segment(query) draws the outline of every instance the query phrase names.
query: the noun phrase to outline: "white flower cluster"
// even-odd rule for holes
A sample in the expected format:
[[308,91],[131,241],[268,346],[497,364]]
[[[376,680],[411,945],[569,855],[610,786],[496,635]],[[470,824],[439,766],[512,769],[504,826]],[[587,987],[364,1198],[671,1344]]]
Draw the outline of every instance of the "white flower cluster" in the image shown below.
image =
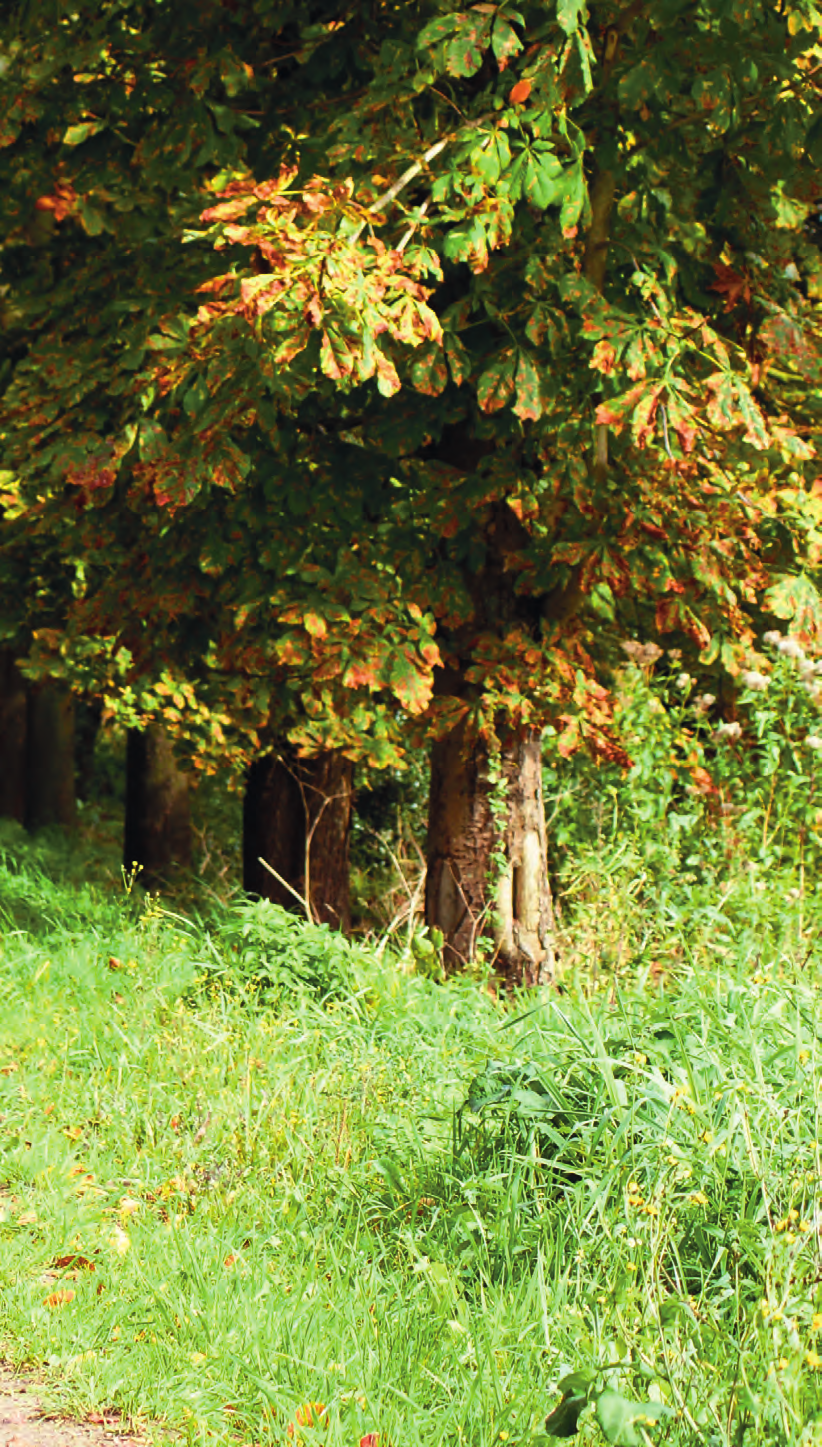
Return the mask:
[[620,646],[631,661],[641,668],[652,666],[662,656],[663,650],[654,642],[641,643],[635,640],[626,639],[621,641]]
[[[822,660],[815,662],[809,658],[798,639],[790,636],[783,636],[779,630],[769,630],[763,636],[763,643],[772,648],[781,656],[795,664],[799,673],[801,685],[810,696],[814,703],[822,705],[822,686],[819,681],[822,676]],[[763,683],[754,680],[765,679],[765,675],[759,674],[754,670],[742,672],[742,678],[749,688],[754,689],[767,687],[767,682]]]
[[716,729],[716,738],[725,738],[732,741],[740,737],[742,730],[741,724],[737,721],[726,722],[724,721],[719,723]]
[[756,670],[746,670],[741,670],[740,677],[744,686],[753,691],[766,691],[770,681],[768,676]]

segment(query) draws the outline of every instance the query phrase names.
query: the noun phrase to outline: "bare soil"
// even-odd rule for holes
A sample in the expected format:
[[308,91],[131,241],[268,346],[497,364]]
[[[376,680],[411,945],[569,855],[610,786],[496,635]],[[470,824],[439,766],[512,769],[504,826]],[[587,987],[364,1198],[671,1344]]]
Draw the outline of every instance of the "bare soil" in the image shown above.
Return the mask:
[[35,1377],[13,1372],[0,1364],[0,1447],[145,1447],[137,1437],[124,1432],[122,1419],[112,1414],[100,1414],[84,1421],[72,1421],[45,1409],[38,1395],[38,1385]]

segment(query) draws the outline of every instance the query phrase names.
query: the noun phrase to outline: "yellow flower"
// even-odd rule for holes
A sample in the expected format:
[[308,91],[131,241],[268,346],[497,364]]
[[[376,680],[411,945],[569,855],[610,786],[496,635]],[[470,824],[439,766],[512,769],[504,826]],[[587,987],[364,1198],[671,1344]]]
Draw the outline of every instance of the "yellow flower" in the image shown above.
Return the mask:
[[708,1206],[708,1197],[701,1191],[694,1191],[688,1197],[689,1204],[704,1206]]
[[812,1318],[811,1327],[814,1332],[822,1330],[822,1313],[815,1313]]
[[818,1369],[822,1364],[822,1360],[815,1350],[810,1350],[806,1351],[805,1359],[809,1367],[814,1370]]

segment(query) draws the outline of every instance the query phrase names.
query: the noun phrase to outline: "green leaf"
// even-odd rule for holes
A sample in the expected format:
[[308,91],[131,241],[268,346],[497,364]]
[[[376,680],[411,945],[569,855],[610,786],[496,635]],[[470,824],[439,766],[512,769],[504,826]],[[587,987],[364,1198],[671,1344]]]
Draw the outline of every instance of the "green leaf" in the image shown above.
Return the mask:
[[653,1425],[661,1419],[671,1415],[669,1408],[657,1403],[647,1403],[641,1404],[626,1398],[611,1389],[606,1389],[596,1398],[596,1415],[606,1439],[617,1447],[643,1447],[643,1436],[639,1429]]
[[417,391],[426,395],[437,396],[441,394],[447,384],[448,372],[443,351],[439,346],[430,346],[415,358],[411,371],[412,384]]
[[556,199],[561,189],[560,182],[562,168],[556,156],[551,152],[531,150],[528,154],[525,167],[524,194],[531,203],[543,209]]
[[519,52],[524,47],[507,19],[498,14],[495,18],[491,38],[491,43],[495,57],[499,61],[508,59]]
[[514,393],[516,360],[512,349],[508,349],[482,374],[477,385],[477,398],[480,408],[487,413],[498,411],[510,401]]
[[416,44],[419,49],[433,46],[441,42],[451,35],[460,23],[463,17],[459,12],[444,16],[438,16],[427,24],[418,34]]
[[484,16],[480,19],[475,18],[475,11],[464,17],[453,39],[446,45],[445,52],[446,69],[449,74],[460,77],[471,77],[481,68],[484,53],[489,44],[492,16]]
[[560,215],[560,224],[563,230],[576,226],[586,203],[587,192],[582,162],[581,158],[571,166],[564,168],[561,190],[563,199]]
[[557,19],[564,32],[569,35],[578,28],[580,20],[586,9],[585,0],[558,0],[557,11]]
[[516,374],[516,401],[512,410],[520,419],[536,421],[542,414],[541,384],[540,373],[531,358],[525,353],[520,353]]
[[68,127],[62,138],[63,145],[74,146],[81,144],[90,137],[105,129],[105,123],[98,120],[79,123]]
[[558,1438],[567,1438],[575,1435],[578,1430],[578,1418],[588,1403],[591,1380],[578,1372],[563,1379],[559,1386],[563,1393],[561,1401],[545,1419],[545,1431],[551,1436]]

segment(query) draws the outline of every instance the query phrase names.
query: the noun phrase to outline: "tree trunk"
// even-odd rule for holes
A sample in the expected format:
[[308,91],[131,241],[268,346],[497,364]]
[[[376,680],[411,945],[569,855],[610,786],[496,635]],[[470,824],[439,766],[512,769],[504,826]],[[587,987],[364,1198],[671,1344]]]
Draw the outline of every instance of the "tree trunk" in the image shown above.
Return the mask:
[[69,692],[53,682],[45,681],[27,689],[25,793],[24,821],[27,829],[31,830],[53,824],[74,827],[76,820],[74,761],[74,698]]
[[[308,883],[309,910],[302,910],[315,921],[348,931],[350,927],[349,873],[348,862],[352,807],[353,765],[335,750],[307,759],[298,759],[290,749],[256,760],[249,770],[244,801],[243,824],[243,885],[247,892],[273,901],[292,911],[299,910],[299,900],[305,901]],[[260,857],[278,873],[279,881],[259,862]]]
[[0,649],[0,817],[12,817],[22,824],[25,817],[26,690],[25,682],[15,664],[13,651]]
[[129,730],[127,737],[126,773],[126,804],[124,838],[124,866],[129,872],[135,864],[141,865],[140,882],[151,889],[167,883],[174,869],[191,866],[191,830],[188,777],[176,763],[171,740],[162,729],[152,725],[143,731]]
[[[504,741],[501,759],[504,800],[500,822],[495,821],[487,747],[467,734],[464,722],[432,748],[426,896],[426,923],[443,931],[445,969],[452,971],[472,962],[479,938],[490,935],[495,943],[495,967],[510,983],[532,986],[549,984],[554,978],[554,922],[547,868],[545,823],[542,798],[540,734],[535,731],[525,738]],[[491,856],[504,854],[504,864]]]
[[84,698],[78,701],[76,708],[74,735],[75,763],[75,774],[77,797],[85,803],[89,801],[93,788],[95,747],[101,724],[103,706],[100,700]]

